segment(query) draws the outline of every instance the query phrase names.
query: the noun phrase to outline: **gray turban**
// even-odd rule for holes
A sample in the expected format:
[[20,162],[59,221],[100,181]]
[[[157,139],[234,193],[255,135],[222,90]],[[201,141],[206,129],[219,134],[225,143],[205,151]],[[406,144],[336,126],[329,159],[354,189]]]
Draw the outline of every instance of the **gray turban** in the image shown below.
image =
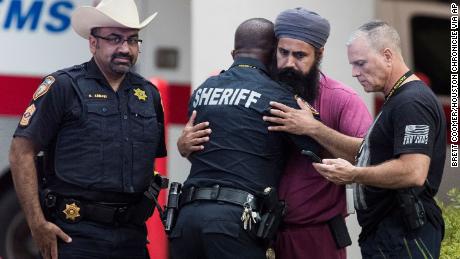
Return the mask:
[[293,9],[289,9],[280,13],[276,20],[274,30],[275,30],[275,34],[278,39],[283,37],[297,39],[310,44],[316,48],[320,48],[324,46],[330,33],[330,25],[328,21],[317,14],[301,7]]

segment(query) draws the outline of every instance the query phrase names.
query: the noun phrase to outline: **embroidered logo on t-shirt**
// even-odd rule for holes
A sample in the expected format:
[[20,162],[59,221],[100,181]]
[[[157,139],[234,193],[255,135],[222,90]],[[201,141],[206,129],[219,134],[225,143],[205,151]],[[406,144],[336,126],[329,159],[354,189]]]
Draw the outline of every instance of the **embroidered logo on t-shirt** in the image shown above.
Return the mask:
[[428,144],[429,125],[406,125],[404,138],[403,143],[403,145],[414,144]]

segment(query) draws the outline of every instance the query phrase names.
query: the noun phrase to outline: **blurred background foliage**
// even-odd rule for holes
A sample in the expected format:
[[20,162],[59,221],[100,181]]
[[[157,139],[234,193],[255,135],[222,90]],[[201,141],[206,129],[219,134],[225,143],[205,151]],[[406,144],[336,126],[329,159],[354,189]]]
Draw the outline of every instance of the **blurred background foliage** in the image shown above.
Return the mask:
[[440,258],[443,259],[460,259],[460,189],[454,188],[449,190],[447,194],[449,198],[449,202],[442,202],[438,200],[437,201],[442,210],[445,223],[445,235],[442,244]]

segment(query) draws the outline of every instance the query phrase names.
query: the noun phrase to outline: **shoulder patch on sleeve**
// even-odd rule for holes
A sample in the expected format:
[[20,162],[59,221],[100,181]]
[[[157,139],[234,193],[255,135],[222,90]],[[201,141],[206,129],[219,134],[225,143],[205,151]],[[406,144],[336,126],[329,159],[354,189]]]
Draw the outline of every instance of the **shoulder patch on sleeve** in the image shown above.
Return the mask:
[[25,111],[20,121],[20,125],[24,127],[28,126],[31,118],[36,110],[36,108],[34,104],[32,103]]
[[47,76],[44,80],[39,86],[35,92],[33,96],[33,97],[34,102],[36,100],[42,96],[47,93],[51,86],[55,81],[55,78],[52,76]]

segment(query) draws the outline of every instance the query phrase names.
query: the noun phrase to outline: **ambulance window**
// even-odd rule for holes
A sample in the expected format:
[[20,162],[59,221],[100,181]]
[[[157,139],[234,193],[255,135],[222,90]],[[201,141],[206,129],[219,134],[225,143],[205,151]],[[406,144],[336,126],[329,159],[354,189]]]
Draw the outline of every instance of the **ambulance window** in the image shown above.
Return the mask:
[[415,16],[411,18],[412,36],[412,46],[414,61],[414,71],[421,73],[429,79],[432,90],[438,95],[449,95],[450,61],[450,20],[445,18],[422,16]]

